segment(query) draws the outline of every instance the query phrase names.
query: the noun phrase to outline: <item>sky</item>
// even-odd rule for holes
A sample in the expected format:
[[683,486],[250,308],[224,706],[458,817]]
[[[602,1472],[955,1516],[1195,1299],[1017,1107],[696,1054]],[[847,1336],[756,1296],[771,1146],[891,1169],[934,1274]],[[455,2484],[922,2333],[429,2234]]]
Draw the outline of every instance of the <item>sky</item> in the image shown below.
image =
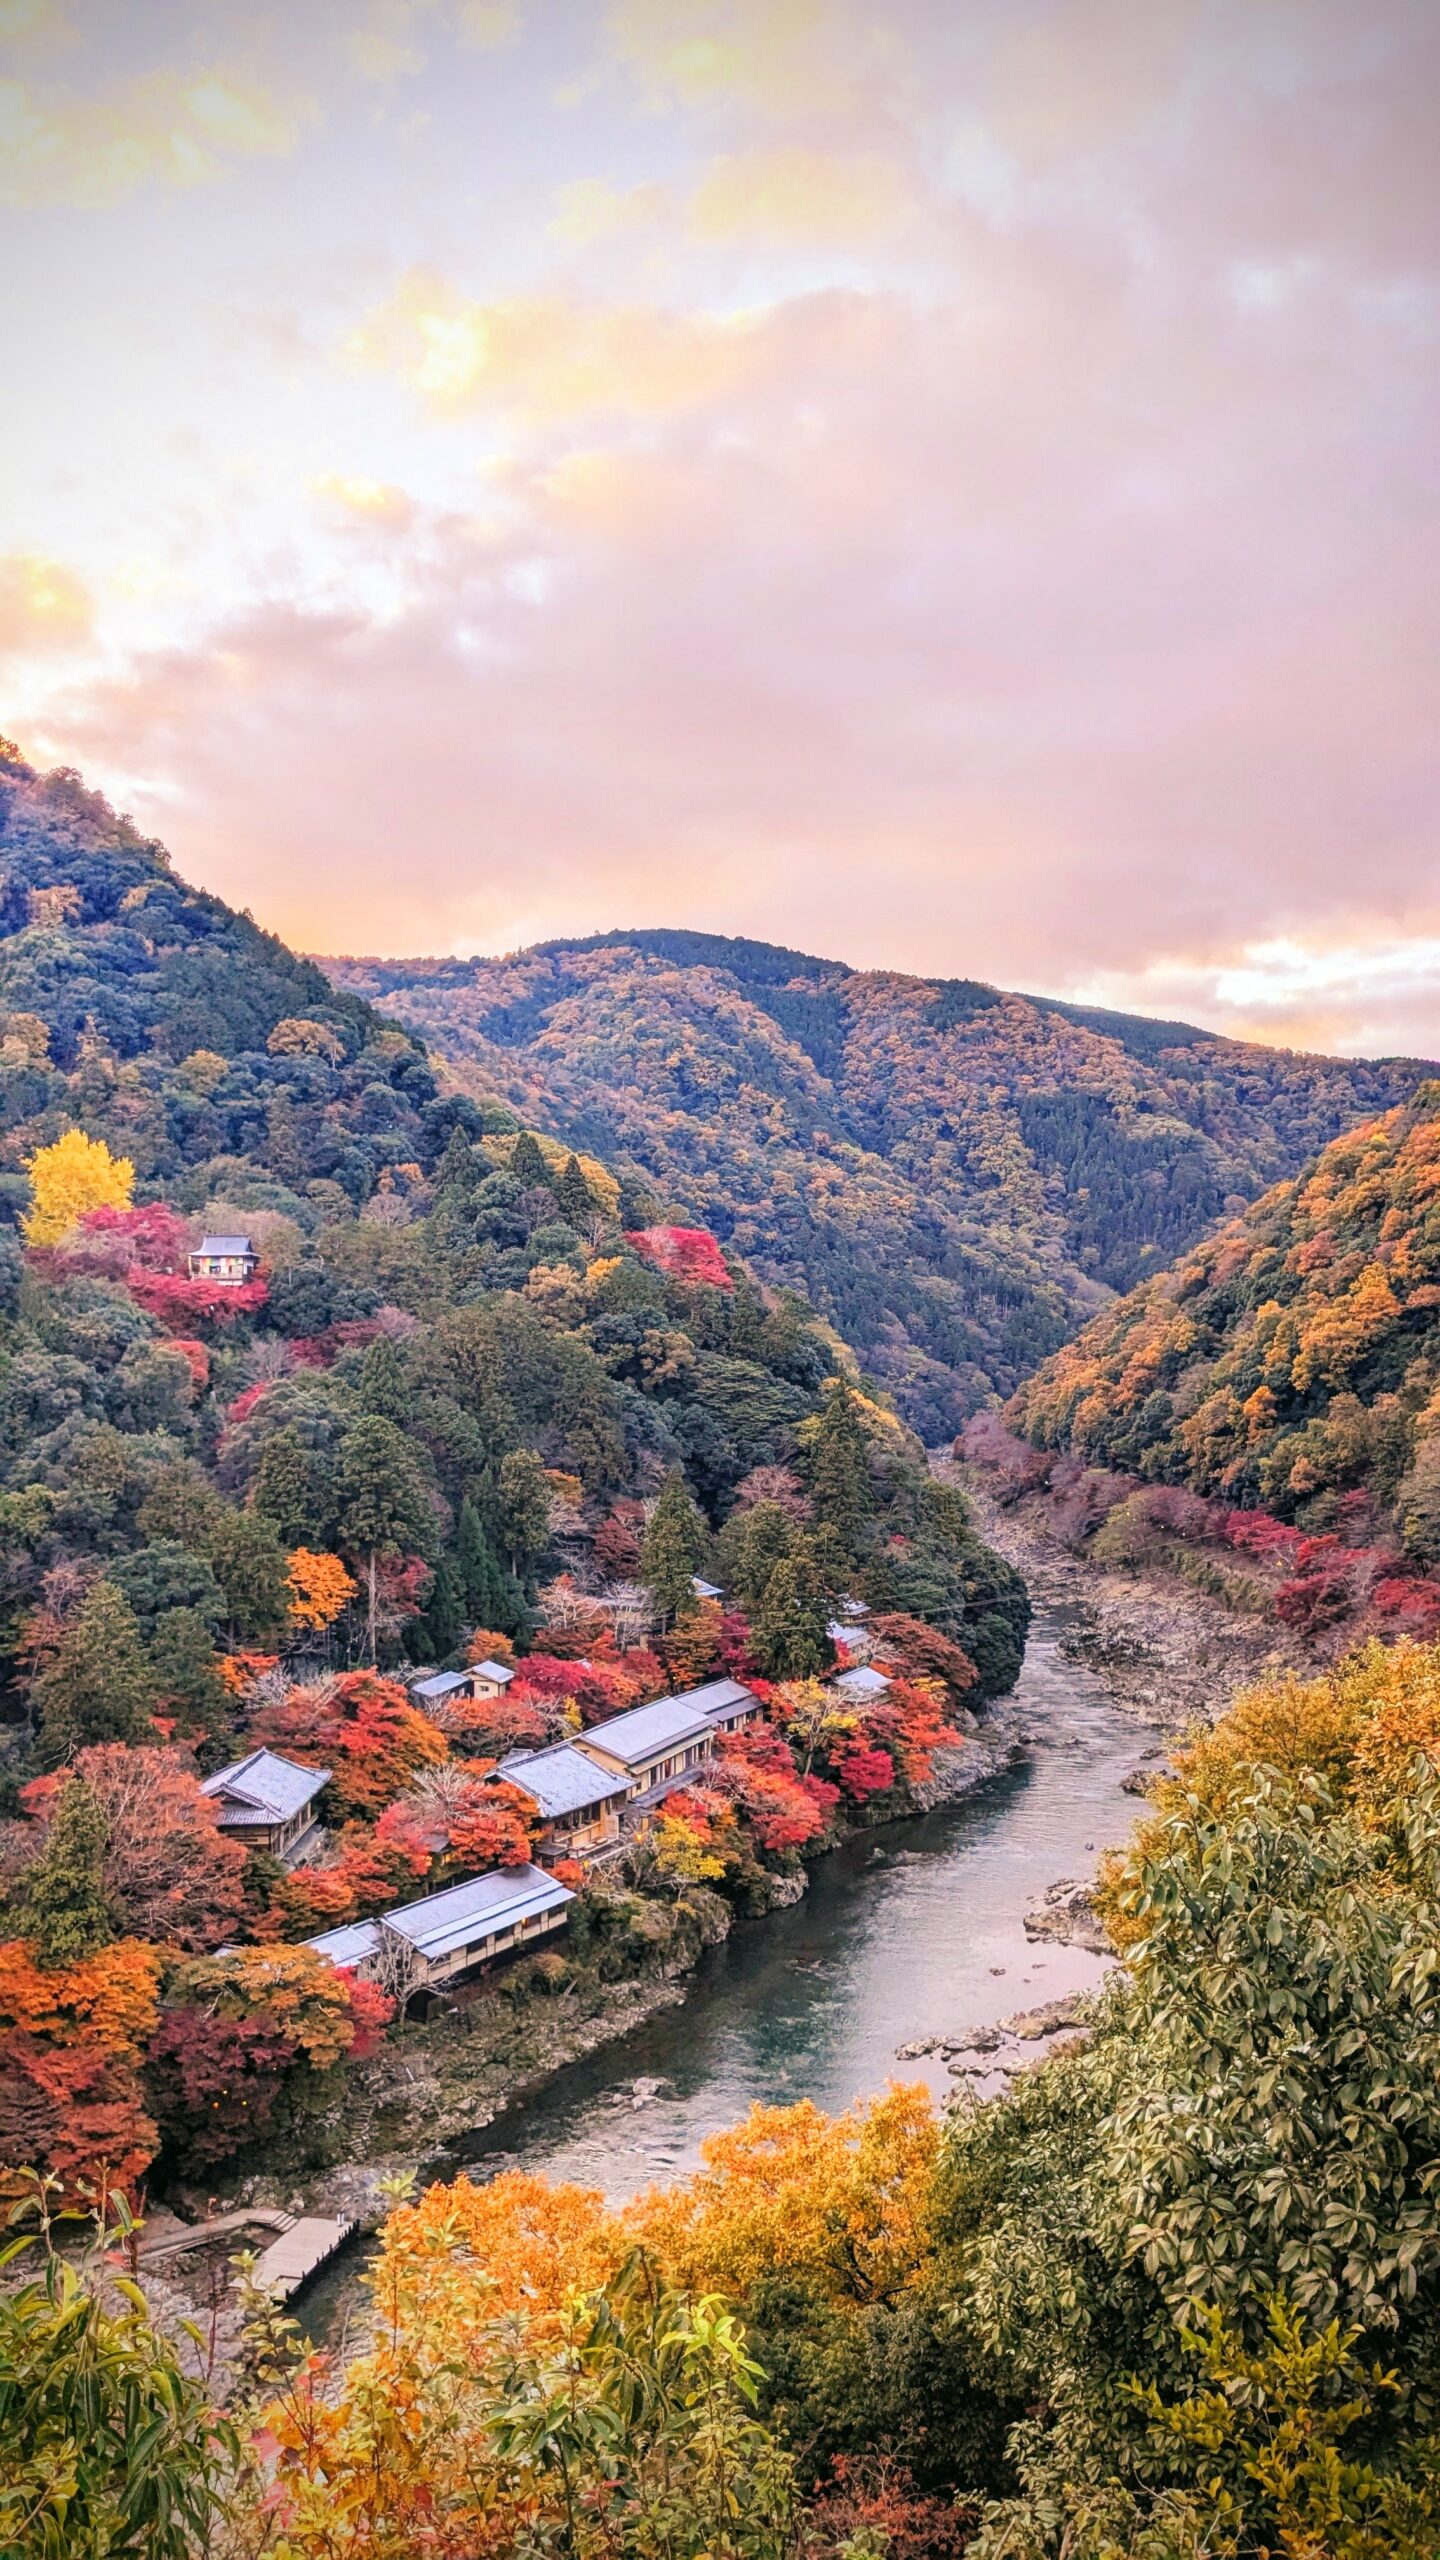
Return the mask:
[[394,954],[494,951],[628,923],[750,933],[870,967],[970,976],[1348,1053],[1440,1053],[1440,433],[1440,8],[1431,0],[434,0],[430,0],[0,0],[0,725],[36,762],[74,764],[170,846],[178,867],[306,949]]

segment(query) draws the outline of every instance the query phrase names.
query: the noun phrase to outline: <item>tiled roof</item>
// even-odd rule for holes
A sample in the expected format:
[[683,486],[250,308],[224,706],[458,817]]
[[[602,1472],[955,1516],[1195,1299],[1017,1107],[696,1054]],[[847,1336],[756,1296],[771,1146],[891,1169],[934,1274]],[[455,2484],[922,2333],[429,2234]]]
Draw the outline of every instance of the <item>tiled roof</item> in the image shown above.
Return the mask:
[[890,1678],[868,1665],[861,1665],[837,1674],[830,1684],[833,1689],[852,1699],[871,1698],[884,1694],[891,1685]]
[[229,1236],[208,1235],[203,1237],[197,1251],[201,1256],[216,1257],[247,1256],[253,1253],[252,1239],[247,1235]]
[[330,1777],[330,1770],[302,1767],[262,1747],[204,1780],[202,1790],[209,1797],[222,1799],[221,1825],[228,1828],[258,1828],[289,1820],[318,1794]]
[[563,1907],[575,1898],[571,1889],[533,1865],[492,1871],[384,1915],[384,1929],[409,1941],[426,1960],[434,1961],[527,1918]]
[[626,1794],[630,1781],[608,1774],[575,1745],[564,1741],[540,1752],[515,1753],[500,1762],[500,1775],[522,1788],[532,1797],[544,1818],[551,1819]]
[[327,1957],[338,1967],[358,1965],[376,1952],[380,1942],[380,1922],[373,1920],[366,1920],[342,1926],[303,1942],[312,1950]]
[[634,1767],[734,1719],[736,1710],[750,1708],[757,1702],[741,1683],[729,1679],[712,1682],[690,1692],[664,1697],[588,1728],[580,1741],[593,1744]]
[[454,1694],[456,1690],[469,1688],[472,1675],[468,1672],[443,1672],[412,1681],[410,1685],[412,1697],[442,1700]]

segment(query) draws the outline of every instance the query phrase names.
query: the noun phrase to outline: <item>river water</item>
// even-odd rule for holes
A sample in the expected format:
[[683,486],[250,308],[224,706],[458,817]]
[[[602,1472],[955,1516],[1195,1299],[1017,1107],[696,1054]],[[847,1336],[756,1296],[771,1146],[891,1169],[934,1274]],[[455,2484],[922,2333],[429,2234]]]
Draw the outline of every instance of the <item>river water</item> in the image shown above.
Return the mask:
[[[899,2059],[897,2046],[929,2036],[946,2036],[1099,1983],[1106,1961],[1083,1950],[1026,1940],[1022,1914],[1060,1876],[1086,1877],[1100,1851],[1127,1838],[1138,1808],[1120,1785],[1154,1737],[1111,1703],[1095,1676],[1061,1656],[1062,1615],[1037,1611],[1015,1700],[1030,1747],[1025,1761],[964,1803],[860,1836],[816,1864],[803,1902],[741,1929],[706,1957],[679,2004],[557,2074],[546,2087],[431,2163],[431,2175],[488,2176],[513,2166],[600,2189],[614,2203],[693,2168],[704,2137],[742,2118],[752,2104],[810,2100],[832,2113],[882,2089],[888,2079],[923,2080],[942,2099],[956,2086],[936,2058]],[[311,2336],[326,2334],[354,2296],[355,2258],[308,2289],[301,2315]]]

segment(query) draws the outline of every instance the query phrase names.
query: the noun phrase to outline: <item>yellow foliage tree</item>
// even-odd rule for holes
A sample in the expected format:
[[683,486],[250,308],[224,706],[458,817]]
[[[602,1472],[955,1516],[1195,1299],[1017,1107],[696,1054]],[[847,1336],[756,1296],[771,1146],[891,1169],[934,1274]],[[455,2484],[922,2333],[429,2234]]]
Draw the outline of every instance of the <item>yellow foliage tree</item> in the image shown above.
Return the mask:
[[300,1546],[289,1557],[287,1580],[290,1596],[290,1613],[299,1626],[311,1632],[320,1632],[332,1625],[355,1595],[358,1586],[339,1558],[328,1552],[308,1550]]
[[52,1145],[39,1149],[25,1161],[32,1185],[33,1204],[22,1221],[26,1242],[35,1247],[56,1244],[83,1213],[101,1207],[127,1208],[132,1198],[135,1169],[131,1160],[113,1157],[103,1140],[92,1140],[79,1128],[70,1128]]

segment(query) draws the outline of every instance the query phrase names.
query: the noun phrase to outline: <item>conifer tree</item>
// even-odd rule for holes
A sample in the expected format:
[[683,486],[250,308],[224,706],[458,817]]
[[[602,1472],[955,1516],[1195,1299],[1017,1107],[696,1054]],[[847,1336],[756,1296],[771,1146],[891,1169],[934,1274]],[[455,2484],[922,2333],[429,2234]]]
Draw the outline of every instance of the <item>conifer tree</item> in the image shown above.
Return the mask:
[[698,1602],[691,1583],[708,1546],[704,1524],[678,1468],[670,1471],[646,1528],[641,1551],[641,1576],[658,1616],[666,1622],[682,1621],[694,1612]]
[[868,1469],[866,1443],[851,1390],[843,1380],[830,1388],[810,1451],[809,1478],[812,1506],[817,1523],[833,1531],[846,1556],[853,1560],[863,1552],[868,1528],[874,1514],[875,1502]]
[[827,1609],[821,1577],[810,1541],[800,1534],[773,1571],[752,1630],[752,1648],[766,1678],[791,1681],[819,1676],[829,1669],[835,1656],[827,1631]]
[[230,1642],[243,1645],[261,1645],[277,1641],[284,1632],[289,1611],[286,1552],[270,1519],[255,1510],[235,1511],[225,1507],[209,1540],[209,1561],[223,1592]]
[[251,1493],[252,1508],[269,1520],[285,1548],[318,1543],[323,1509],[319,1496],[313,1461],[293,1424],[286,1424],[269,1439],[262,1452]]
[[458,1123],[452,1130],[444,1153],[436,1169],[433,1181],[433,1191],[436,1207],[452,1208],[468,1206],[478,1186],[479,1170],[473,1145]]
[[43,1766],[54,1770],[87,1745],[105,1742],[136,1742],[150,1739],[154,1686],[135,1614],[115,1584],[102,1578],[93,1585],[61,1640],[55,1656],[35,1682],[34,1701],[40,1722],[39,1747]]
[[449,1556],[442,1555],[434,1568],[424,1610],[416,1625],[416,1637],[427,1658],[442,1663],[459,1645],[465,1624],[459,1577],[455,1564]]
[[497,1496],[501,1543],[513,1574],[521,1575],[543,1555],[549,1536],[551,1493],[540,1460],[527,1447],[507,1451],[498,1471]]
[[492,1550],[479,1511],[473,1500],[467,1496],[461,1506],[456,1535],[456,1561],[461,1604],[466,1617],[473,1626],[500,1628],[502,1622],[498,1613],[505,1604],[504,1578]]
[[83,1961],[117,1936],[116,1916],[102,1878],[108,1830],[104,1811],[92,1786],[71,1775],[60,1788],[40,1855],[23,1877],[12,1899],[17,1932],[34,1943],[36,1963],[45,1970],[59,1970]]
[[397,1347],[388,1336],[381,1335],[368,1346],[362,1359],[357,1398],[360,1410],[367,1415],[376,1415],[403,1430],[407,1428],[411,1417],[412,1400]]
[[596,1202],[576,1156],[572,1153],[568,1158],[556,1187],[557,1205],[563,1218],[582,1234],[595,1212]]
[[[781,1559],[786,1556],[797,1533],[794,1522],[779,1502],[764,1499],[754,1505],[744,1518],[735,1547],[734,1588],[740,1607],[752,1621],[759,1613],[771,1575]],[[728,1523],[724,1544],[728,1547],[736,1530]]]
[[336,1453],[334,1476],[341,1550],[362,1572],[367,1592],[367,1628],[370,1657],[373,1662],[377,1638],[378,1568],[382,1554],[433,1552],[434,1522],[420,1469],[409,1443],[396,1426],[379,1416],[365,1416],[346,1433]]
[[549,1187],[552,1179],[549,1167],[535,1137],[529,1131],[523,1131],[517,1139],[511,1154],[507,1170],[512,1178],[524,1188]]
[[173,1719],[180,1734],[190,1739],[218,1741],[228,1736],[232,1721],[232,1701],[220,1676],[209,1624],[200,1610],[184,1607],[167,1610],[157,1621],[150,1648],[158,1713]]

